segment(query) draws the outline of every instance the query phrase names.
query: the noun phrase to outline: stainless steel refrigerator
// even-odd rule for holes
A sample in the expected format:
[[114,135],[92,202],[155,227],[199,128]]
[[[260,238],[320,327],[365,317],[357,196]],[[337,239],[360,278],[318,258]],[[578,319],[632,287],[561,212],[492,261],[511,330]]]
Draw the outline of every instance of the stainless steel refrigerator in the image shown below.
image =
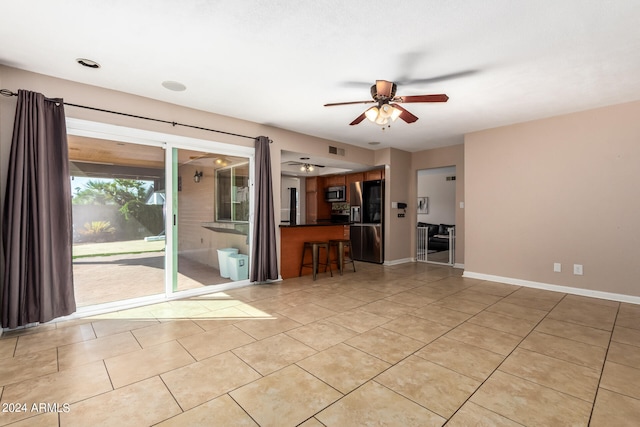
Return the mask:
[[352,258],[356,260],[378,263],[384,263],[383,221],[384,205],[384,180],[376,180],[351,183],[350,198],[351,220],[350,233]]

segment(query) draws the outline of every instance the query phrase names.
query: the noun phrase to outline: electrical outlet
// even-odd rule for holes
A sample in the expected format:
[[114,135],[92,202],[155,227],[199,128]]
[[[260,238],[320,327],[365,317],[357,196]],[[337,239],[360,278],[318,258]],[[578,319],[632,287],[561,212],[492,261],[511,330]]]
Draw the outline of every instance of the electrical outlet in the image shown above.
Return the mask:
[[573,269],[574,275],[583,275],[583,265],[579,264],[574,264],[574,268]]
[[398,218],[404,218],[405,216],[405,214],[403,213],[398,213]]
[[553,270],[555,272],[561,272],[562,270],[562,268],[561,263],[554,263]]

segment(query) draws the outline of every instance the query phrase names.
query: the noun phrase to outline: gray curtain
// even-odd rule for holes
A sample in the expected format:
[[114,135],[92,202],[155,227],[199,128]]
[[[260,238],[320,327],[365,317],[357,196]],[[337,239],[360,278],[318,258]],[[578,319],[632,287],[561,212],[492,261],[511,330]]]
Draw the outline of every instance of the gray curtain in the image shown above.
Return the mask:
[[12,328],[36,322],[45,322],[61,316],[70,314],[76,310],[73,287],[72,268],[72,233],[71,198],[64,105],[61,99],[48,100],[42,94],[20,90],[18,96],[7,182],[4,210],[2,241],[5,259],[5,269],[2,284],[2,326]]
[[264,282],[277,279],[278,275],[274,207],[274,197],[272,185],[272,177],[270,153],[270,139],[260,135],[255,142],[255,157],[256,161],[255,188],[254,234],[251,252],[251,271],[250,282]]

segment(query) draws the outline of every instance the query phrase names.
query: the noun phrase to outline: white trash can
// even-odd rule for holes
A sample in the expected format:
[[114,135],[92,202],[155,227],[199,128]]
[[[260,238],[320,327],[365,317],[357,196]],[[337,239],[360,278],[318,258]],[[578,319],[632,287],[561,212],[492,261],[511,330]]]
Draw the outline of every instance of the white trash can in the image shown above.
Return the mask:
[[219,268],[221,277],[226,278],[230,277],[229,273],[228,264],[228,257],[233,254],[238,254],[238,248],[224,248],[217,250],[218,254]]
[[230,276],[233,281],[245,280],[248,279],[248,256],[243,254],[232,254],[228,256],[228,265]]

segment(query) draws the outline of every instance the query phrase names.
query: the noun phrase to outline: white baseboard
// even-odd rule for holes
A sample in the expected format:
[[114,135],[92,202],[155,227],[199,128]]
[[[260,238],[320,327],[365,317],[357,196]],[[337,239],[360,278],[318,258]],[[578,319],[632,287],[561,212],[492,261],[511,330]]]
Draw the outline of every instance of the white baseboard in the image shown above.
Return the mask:
[[386,259],[383,264],[383,265],[388,266],[398,265],[401,264],[414,262],[414,259],[412,258],[403,258],[405,259],[391,260],[387,261]]
[[640,297],[636,296],[584,289],[531,281],[520,279],[491,275],[466,271],[462,274],[464,278],[470,278],[502,283],[526,287],[546,290],[596,298],[634,304],[640,304]]
[[[458,269],[462,269],[464,270],[465,265],[461,263],[453,263],[455,264],[451,267]],[[420,262],[425,263],[427,262],[423,260],[419,261],[415,258],[411,258],[410,261],[411,262]],[[441,264],[444,265],[449,265],[447,264]],[[437,262],[436,264],[438,264]]]

